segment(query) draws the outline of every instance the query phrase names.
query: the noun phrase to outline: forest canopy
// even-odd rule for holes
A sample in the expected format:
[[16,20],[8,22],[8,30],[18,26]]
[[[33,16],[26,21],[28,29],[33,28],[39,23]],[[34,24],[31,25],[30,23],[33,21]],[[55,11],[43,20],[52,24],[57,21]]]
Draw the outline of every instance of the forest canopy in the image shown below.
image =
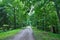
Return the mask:
[[37,28],[37,29],[42,30],[49,31],[55,33],[60,33],[60,0],[0,0],[0,29],[1,31],[5,31],[14,29],[24,27],[30,25]]

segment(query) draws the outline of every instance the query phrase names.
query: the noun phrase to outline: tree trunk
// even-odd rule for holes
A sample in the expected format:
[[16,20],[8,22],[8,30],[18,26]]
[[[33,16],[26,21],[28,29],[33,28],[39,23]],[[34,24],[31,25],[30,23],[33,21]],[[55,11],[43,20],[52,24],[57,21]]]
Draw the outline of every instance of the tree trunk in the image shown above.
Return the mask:
[[14,29],[16,29],[16,18],[15,7],[14,10]]
[[[57,3],[56,4],[56,0],[53,0],[53,1],[55,4],[57,15],[59,19],[59,23],[60,21],[60,15],[59,10],[60,10]],[[58,34],[58,29],[56,30],[57,32]],[[58,28],[58,27],[57,26],[57,28]]]

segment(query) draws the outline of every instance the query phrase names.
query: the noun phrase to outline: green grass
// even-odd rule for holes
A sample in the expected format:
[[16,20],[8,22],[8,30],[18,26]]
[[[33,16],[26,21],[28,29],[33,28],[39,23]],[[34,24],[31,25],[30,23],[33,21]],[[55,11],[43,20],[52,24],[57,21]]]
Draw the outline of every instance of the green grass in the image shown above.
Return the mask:
[[34,31],[34,36],[36,40],[60,40],[60,34],[56,34],[49,32],[39,30],[35,28],[33,29]]
[[4,39],[8,37],[13,36],[21,30],[19,29],[14,29],[16,30],[12,30],[5,32],[0,33],[0,40]]

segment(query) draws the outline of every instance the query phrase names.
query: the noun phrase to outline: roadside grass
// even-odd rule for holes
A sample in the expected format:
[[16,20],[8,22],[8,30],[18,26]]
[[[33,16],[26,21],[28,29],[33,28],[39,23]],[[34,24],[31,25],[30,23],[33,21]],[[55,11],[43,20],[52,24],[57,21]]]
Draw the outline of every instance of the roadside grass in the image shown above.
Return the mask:
[[13,36],[21,30],[22,29],[14,29],[16,30],[12,30],[5,32],[0,33],[0,40],[2,40],[8,37]]
[[33,28],[34,36],[36,40],[60,40],[60,34],[55,34],[51,32],[48,32],[36,29],[37,28]]

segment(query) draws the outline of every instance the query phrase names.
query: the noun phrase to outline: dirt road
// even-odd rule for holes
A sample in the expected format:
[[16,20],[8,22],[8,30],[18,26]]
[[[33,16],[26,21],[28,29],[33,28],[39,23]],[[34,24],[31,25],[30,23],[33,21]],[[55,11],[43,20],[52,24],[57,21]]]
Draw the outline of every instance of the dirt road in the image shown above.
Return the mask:
[[27,26],[26,29],[23,30],[19,33],[12,39],[9,40],[34,40],[34,38],[32,34],[34,34],[32,32],[32,28],[29,26]]

